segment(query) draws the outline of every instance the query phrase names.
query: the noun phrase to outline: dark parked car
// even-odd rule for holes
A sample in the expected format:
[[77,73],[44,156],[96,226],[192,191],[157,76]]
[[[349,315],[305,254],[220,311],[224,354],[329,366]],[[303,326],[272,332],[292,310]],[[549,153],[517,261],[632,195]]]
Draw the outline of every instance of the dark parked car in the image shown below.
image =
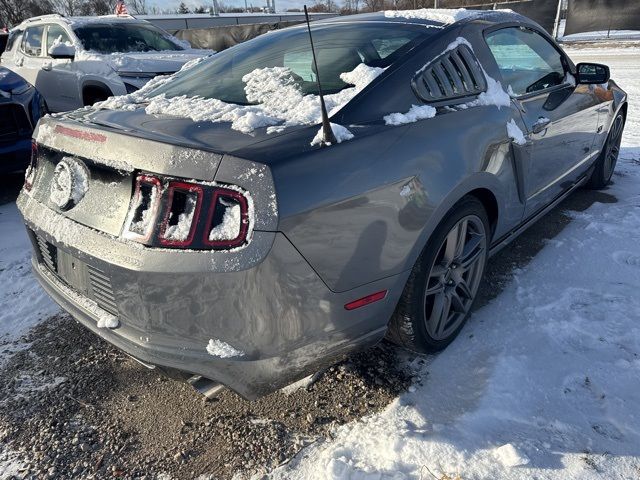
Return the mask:
[[[17,201],[35,248],[33,270],[47,292],[82,324],[150,367],[197,376],[203,386],[226,385],[248,399],[268,393],[318,369],[350,351],[372,345],[385,336],[419,353],[443,349],[460,332],[473,304],[488,258],[579,186],[605,187],[614,170],[627,109],[627,96],[610,78],[607,66],[574,63],[538,25],[512,12],[417,11],[371,13],[314,22],[315,62],[304,26],[276,31],[228,49],[169,78],[157,79],[139,92],[89,108],[42,120],[37,131],[37,166]],[[322,86],[332,127],[320,130],[319,82]]]
[[3,67],[0,67],[0,174],[23,170],[28,166],[31,156],[32,143],[31,138],[35,125],[46,110],[45,103],[35,88],[18,75]]

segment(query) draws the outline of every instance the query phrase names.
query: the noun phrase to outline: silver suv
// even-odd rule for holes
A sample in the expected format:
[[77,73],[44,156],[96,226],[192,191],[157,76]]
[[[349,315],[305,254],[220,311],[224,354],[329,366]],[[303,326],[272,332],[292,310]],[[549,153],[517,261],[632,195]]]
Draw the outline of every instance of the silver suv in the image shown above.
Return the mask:
[[89,105],[113,95],[121,95],[135,91],[156,75],[174,73],[188,61],[212,54],[210,50],[192,49],[188,43],[178,39],[148,22],[128,16],[66,17],[58,15],[47,15],[27,20],[11,30],[6,50],[0,58],[1,64],[19,74],[38,89],[44,97],[51,111],[66,111]]

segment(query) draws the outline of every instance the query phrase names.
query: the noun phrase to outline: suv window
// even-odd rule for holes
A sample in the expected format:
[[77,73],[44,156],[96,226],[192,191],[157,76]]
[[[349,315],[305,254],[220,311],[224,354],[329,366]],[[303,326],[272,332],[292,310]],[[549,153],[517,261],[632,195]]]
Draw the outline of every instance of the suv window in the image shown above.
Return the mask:
[[40,56],[42,51],[42,39],[44,30],[44,26],[34,26],[26,29],[23,35],[22,44],[22,51],[28,55],[35,56]]
[[564,83],[565,70],[561,54],[542,36],[533,30],[516,27],[509,27],[492,32],[486,35],[486,41],[496,61],[504,81],[517,96],[538,91]]
[[47,45],[46,53],[47,57],[50,49],[54,44],[61,43],[72,43],[69,37],[64,28],[59,25],[48,25],[46,47]]

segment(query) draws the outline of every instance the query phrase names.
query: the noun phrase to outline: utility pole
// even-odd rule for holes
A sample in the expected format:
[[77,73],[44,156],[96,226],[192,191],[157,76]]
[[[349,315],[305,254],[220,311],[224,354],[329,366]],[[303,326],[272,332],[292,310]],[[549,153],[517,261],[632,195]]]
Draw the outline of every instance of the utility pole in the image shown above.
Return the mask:
[[558,39],[558,34],[560,19],[562,4],[562,0],[558,0],[556,16],[554,24],[553,33],[552,35],[554,39]]

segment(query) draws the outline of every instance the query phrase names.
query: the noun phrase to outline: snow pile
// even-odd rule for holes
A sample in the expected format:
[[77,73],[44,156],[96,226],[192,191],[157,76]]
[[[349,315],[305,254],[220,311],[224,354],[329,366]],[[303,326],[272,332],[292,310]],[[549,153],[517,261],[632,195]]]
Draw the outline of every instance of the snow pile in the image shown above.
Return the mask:
[[420,120],[434,117],[436,114],[436,110],[433,106],[424,105],[420,106],[416,105],[412,105],[408,112],[404,113],[393,113],[383,117],[386,125],[399,125],[416,122]]
[[[333,123],[330,124],[331,129],[336,139],[336,143],[341,143],[348,140],[352,139],[354,136],[347,128],[341,125]],[[310,143],[312,146],[324,144],[329,145],[332,143],[323,141],[324,134],[323,133],[323,127],[320,128]]]
[[506,444],[494,450],[494,454],[498,461],[506,467],[514,467],[529,464],[529,458],[522,454],[511,444]]
[[197,198],[192,195],[186,196],[184,212],[179,215],[177,223],[173,225],[169,225],[164,233],[164,238],[173,241],[185,241],[189,236],[193,222],[193,218],[195,213],[197,202]]
[[242,222],[241,215],[241,208],[239,204],[235,204],[227,206],[220,224],[212,228],[209,234],[209,241],[215,241],[234,240],[239,236],[241,229]]
[[477,16],[487,12],[486,11],[478,10],[471,10],[463,8],[453,9],[442,9],[422,8],[424,9],[408,10],[388,10],[384,12],[385,17],[390,18],[402,18],[426,20],[444,24],[451,24],[464,19]]
[[[313,125],[321,122],[321,109],[318,95],[304,95],[297,84],[290,69],[285,67],[270,67],[257,69],[245,75],[243,79],[248,100],[257,105],[241,105],[229,103],[216,99],[181,96],[168,98],[164,95],[148,98],[149,90],[170,79],[159,80],[155,84],[147,86],[134,94],[112,98],[97,105],[102,108],[134,110],[140,102],[149,102],[144,111],[149,114],[172,115],[191,119],[195,121],[230,122],[232,129],[249,134],[260,127],[270,127],[269,132],[276,132],[293,125]],[[360,63],[353,71],[342,73],[340,79],[354,87],[346,88],[337,93],[324,96],[329,115],[333,115],[344,106],[372,81],[383,72],[384,68],[372,67]]]
[[139,104],[145,102],[147,98],[147,94],[152,90],[171,81],[177,73],[185,72],[204,61],[207,57],[199,57],[185,63],[175,75],[159,75],[151,79],[141,88],[133,93],[119,96],[110,97],[104,101],[95,103],[92,107],[96,108],[116,110],[135,110]]
[[523,132],[517,125],[513,119],[511,119],[506,126],[508,136],[513,140],[513,142],[519,145],[526,145],[527,141]]
[[482,70],[487,83],[487,90],[479,94],[476,100],[475,100],[466,104],[470,107],[481,105],[488,106],[493,105],[499,107],[509,107],[511,103],[511,97],[503,88],[500,82],[489,76],[483,68]]
[[216,357],[222,358],[241,357],[245,355],[244,352],[236,349],[230,345],[218,339],[210,339],[206,349],[209,354]]

